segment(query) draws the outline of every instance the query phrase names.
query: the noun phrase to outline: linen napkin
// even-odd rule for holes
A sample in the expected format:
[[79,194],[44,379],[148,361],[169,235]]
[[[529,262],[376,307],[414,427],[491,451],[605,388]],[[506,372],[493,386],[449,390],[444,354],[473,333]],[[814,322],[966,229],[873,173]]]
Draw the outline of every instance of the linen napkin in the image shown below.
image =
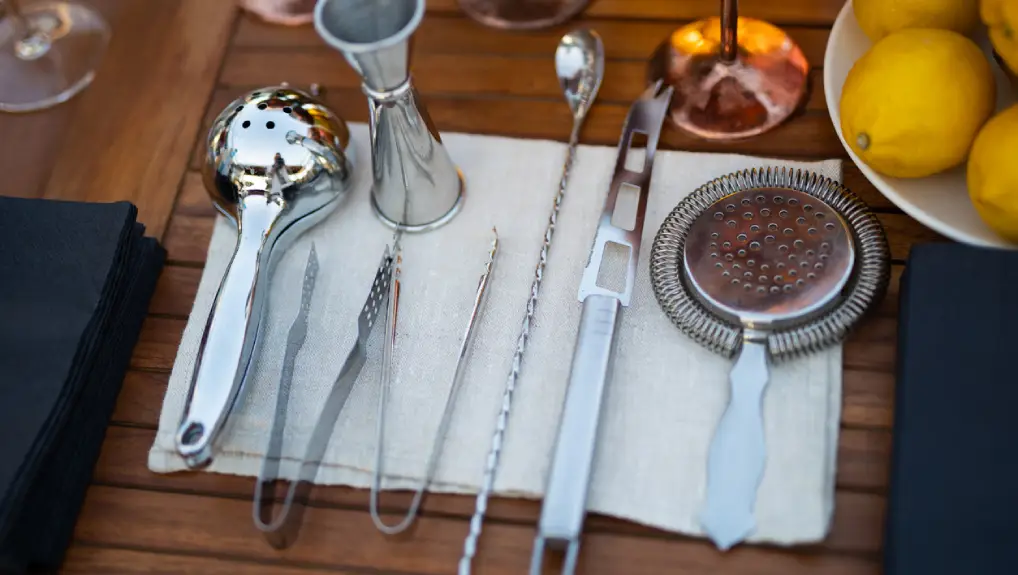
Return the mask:
[[0,437],[0,544],[0,570],[7,572],[35,568],[53,569],[61,565],[110,417],[165,254],[153,238],[143,238],[144,227],[136,222],[137,209],[129,203],[95,204],[0,197],[0,326]]
[[[558,142],[448,133],[442,139],[466,178],[467,193],[462,212],[448,225],[426,234],[405,236],[399,330],[385,430],[385,488],[413,487],[422,475],[450,385],[459,344],[495,225],[502,244],[432,491],[475,493],[479,486],[566,149]],[[736,156],[659,151],[656,158],[637,279],[631,305],[623,311],[613,378],[606,393],[589,509],[669,530],[700,535],[697,516],[703,500],[708,442],[727,402],[730,361],[711,354],[680,334],[661,311],[650,289],[648,262],[653,237],[662,220],[682,197],[708,180],[742,168],[779,164],[775,161]],[[284,440],[284,457],[300,458],[319,410],[356,333],[356,319],[391,233],[376,220],[369,205],[370,153],[366,126],[351,125],[359,179],[350,201],[294,244],[271,281],[265,346],[209,471],[249,476],[257,475],[269,432],[287,333],[299,306],[304,265],[313,240],[321,263],[305,345],[297,359]],[[539,498],[544,491],[581,311],[577,291],[615,163],[616,148],[581,145],[558,222],[511,416],[495,490],[501,496]],[[789,543],[819,540],[826,532],[832,513],[835,452],[840,415],[841,349],[836,348],[775,369],[765,404],[769,459],[759,494],[755,540]],[[229,223],[217,220],[199,290],[179,348],[148,463],[154,472],[184,470],[173,443],[207,315],[237,238]],[[367,362],[339,420],[316,482],[368,487],[373,469],[382,328],[371,340]],[[839,179],[839,161],[797,164]]]
[[950,244],[932,244],[913,247],[901,282],[894,437],[886,532],[885,567],[887,575],[976,573],[983,575],[1013,573],[1018,559],[1018,518],[1013,511],[1018,507],[1018,462],[1013,455],[1018,426],[1013,410],[1018,403],[1014,356],[1018,343],[1014,322],[1018,315],[1018,252]]

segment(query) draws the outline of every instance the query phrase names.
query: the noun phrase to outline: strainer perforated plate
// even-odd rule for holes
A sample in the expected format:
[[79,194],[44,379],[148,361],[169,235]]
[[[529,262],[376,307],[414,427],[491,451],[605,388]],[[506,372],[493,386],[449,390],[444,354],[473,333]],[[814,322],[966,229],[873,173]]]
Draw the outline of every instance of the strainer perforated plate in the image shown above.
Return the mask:
[[[797,236],[788,245],[784,229],[797,226],[781,225],[780,221],[798,224],[797,218],[821,208],[822,213],[845,222],[850,232],[854,249],[852,272],[834,301],[821,306],[824,312],[806,323],[780,326],[767,336],[767,348],[772,360],[780,361],[825,348],[842,340],[858,319],[885,294],[889,276],[889,251],[883,227],[865,204],[838,182],[809,171],[783,168],[761,168],[729,174],[701,186],[680,202],[665,219],[654,239],[650,263],[651,282],[656,297],[664,312],[682,332],[710,350],[731,358],[741,349],[743,326],[731,315],[719,315],[709,311],[686,277],[686,243],[697,241],[694,226],[698,217],[724,197],[746,190],[759,190],[753,201],[761,194],[772,204],[774,194],[795,199],[798,206],[789,206],[790,220],[780,219],[781,208],[764,212],[766,205],[757,210],[767,224],[755,231],[751,223],[746,234],[758,234],[746,244],[750,246],[763,234],[765,249],[769,245],[780,250],[782,245],[792,249],[785,255],[801,253],[814,268],[818,262],[828,266],[824,244],[833,245],[823,234]],[[812,283],[810,275],[820,270],[802,268],[803,259],[799,259],[796,275],[775,273],[778,268],[763,271],[752,285],[755,291],[766,285],[769,294],[778,286],[782,289],[794,276],[797,289],[799,280]],[[721,240],[719,256],[724,264],[734,264],[740,257],[737,243],[742,225],[735,217],[739,228],[732,228],[734,238]],[[729,265],[724,269],[744,273],[751,267],[746,260],[739,271]],[[740,201],[733,212],[723,211],[727,215],[746,213]],[[824,227],[809,226],[821,232],[829,232],[824,221]],[[775,238],[773,245],[766,239],[770,234]],[[767,281],[758,281],[760,276],[768,276]],[[731,244],[730,248],[723,247],[726,240]]]
[[726,549],[748,537],[755,528],[754,505],[766,458],[762,416],[763,394],[769,380],[769,363],[818,350],[841,341],[853,325],[885,293],[889,277],[889,252],[885,234],[878,220],[856,196],[835,181],[807,171],[769,168],[734,173],[714,180],[692,192],[667,216],[654,241],[650,266],[652,286],[661,308],[681,331],[709,349],[726,357],[738,356],[730,375],[731,397],[713,437],[708,454],[706,502],[700,517],[702,526],[720,548]]

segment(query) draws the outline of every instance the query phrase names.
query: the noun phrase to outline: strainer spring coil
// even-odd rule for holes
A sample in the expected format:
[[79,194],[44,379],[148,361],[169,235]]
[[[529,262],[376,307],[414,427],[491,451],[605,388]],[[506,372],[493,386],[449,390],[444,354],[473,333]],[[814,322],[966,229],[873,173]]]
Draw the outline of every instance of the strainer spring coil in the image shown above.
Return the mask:
[[845,289],[846,294],[836,306],[819,318],[801,326],[772,332],[768,337],[768,351],[773,361],[779,362],[817,351],[843,340],[858,319],[885,295],[889,281],[889,248],[883,227],[865,203],[839,182],[806,170],[781,167],[767,167],[740,171],[713,180],[695,190],[680,202],[665,219],[655,237],[650,260],[651,283],[659,304],[673,323],[687,336],[712,351],[728,358],[734,357],[742,345],[742,327],[724,321],[706,309],[688,288],[683,270],[684,245],[692,224],[705,210],[720,199],[743,190],[768,187],[790,189],[809,194],[835,209],[848,224],[858,249],[859,257],[851,278]]

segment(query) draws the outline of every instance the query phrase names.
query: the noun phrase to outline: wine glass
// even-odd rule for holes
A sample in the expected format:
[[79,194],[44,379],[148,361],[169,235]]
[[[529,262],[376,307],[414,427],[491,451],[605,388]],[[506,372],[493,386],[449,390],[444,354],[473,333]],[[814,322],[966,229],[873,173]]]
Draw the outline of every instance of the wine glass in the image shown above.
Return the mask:
[[41,2],[25,3],[20,0],[0,0],[0,112],[25,112],[45,109],[68,100],[89,85],[109,43],[110,31],[104,19],[91,8],[71,2]]
[[575,16],[587,6],[590,0],[459,0],[459,4],[464,13],[484,25],[500,29],[519,30],[532,30],[555,26]]
[[758,135],[778,126],[795,112],[807,90],[809,65],[800,48],[783,30],[760,20],[738,17],[738,0],[721,0],[721,17],[693,22],[673,32],[652,55],[647,74],[652,82],[661,79],[675,88],[669,118],[681,129],[708,140],[734,140]]

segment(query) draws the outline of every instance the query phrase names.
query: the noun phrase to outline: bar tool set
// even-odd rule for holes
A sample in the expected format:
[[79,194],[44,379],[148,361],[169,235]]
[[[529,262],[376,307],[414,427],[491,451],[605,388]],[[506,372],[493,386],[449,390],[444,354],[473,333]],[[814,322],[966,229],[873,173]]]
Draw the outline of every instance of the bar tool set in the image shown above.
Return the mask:
[[539,256],[523,322],[519,333],[510,371],[503,393],[503,398],[484,472],[484,479],[476,500],[475,509],[459,566],[459,575],[469,575],[481,533],[488,500],[493,489],[497,468],[509,419],[513,395],[522,367],[522,363],[552,242],[557,218],[564,196],[583,124],[599,90],[604,73],[604,48],[600,36],[591,30],[579,30],[564,35],[555,53],[556,72],[573,117],[573,124],[562,174],[553,203]]
[[[613,175],[590,255],[581,280],[578,298],[583,306],[559,430],[532,557],[530,575],[541,575],[545,544],[566,550],[566,558],[562,573],[569,575],[575,572],[594,458],[598,427],[605,388],[611,375],[616,329],[621,319],[622,308],[629,306],[635,282],[654,160],[662,125],[672,97],[672,88],[659,81],[649,87],[631,107],[624,125]],[[646,143],[642,165],[633,170],[626,168],[630,154],[640,154],[637,145],[640,139],[633,136],[644,136]],[[635,208],[629,218],[629,208]]]
[[716,430],[709,452],[706,503],[700,519],[705,530],[721,549],[727,549],[754,532],[754,505],[766,458],[762,412],[763,395],[769,380],[769,362],[789,360],[840,342],[862,315],[884,295],[889,281],[889,250],[882,226],[861,200],[840,184],[811,172],[781,168],[744,171],[719,178],[693,191],[669,214],[656,235],[651,255],[651,278],[654,292],[663,310],[681,331],[713,352],[737,358],[730,374],[730,402]]
[[242,396],[251,363],[257,355],[268,280],[276,262],[299,235],[326,217],[351,190],[353,170],[349,150],[349,131],[344,121],[307,93],[289,87],[279,86],[259,89],[238,98],[219,114],[210,130],[203,174],[205,186],[216,208],[239,229],[235,251],[221,283],[203,333],[183,415],[176,438],[177,451],[190,468],[208,466],[214,455],[215,443],[237,400]]
[[[754,533],[756,494],[767,462],[762,405],[771,366],[837,344],[885,292],[889,281],[889,252],[883,228],[864,203],[838,182],[804,170],[763,168],[730,174],[702,185],[682,200],[658,228],[650,254],[650,281],[659,306],[681,332],[710,351],[735,360],[730,373],[730,400],[714,432],[708,455],[706,498],[700,520],[707,534],[720,549],[728,549]],[[388,398],[392,391],[404,266],[403,243],[451,222],[464,203],[464,179],[442,142],[410,77],[410,40],[425,15],[425,0],[318,0],[313,13],[314,30],[360,75],[370,114],[371,210],[394,235],[383,253],[356,320],[357,335],[322,405],[294,474],[282,473],[283,444],[294,371],[307,336],[319,264],[317,244],[307,254],[300,306],[288,333],[268,443],[254,493],[253,520],[273,548],[285,549],[296,541],[311,491],[340,416],[369,356],[369,338],[377,323],[385,323],[369,508],[376,529],[391,536],[412,526],[436,471],[481,315],[490,289],[501,241],[494,228],[448,387],[441,419],[408,510],[396,524],[385,524],[379,513]],[[759,134],[786,118],[801,95],[798,73],[806,60],[780,29],[772,34],[752,21],[738,22],[735,1],[724,1],[719,54],[682,44],[696,32],[704,46],[711,44],[702,22],[687,36],[674,35],[655,55],[647,88],[631,106],[620,135],[616,161],[577,295],[582,310],[531,560],[530,574],[541,574],[546,547],[566,552],[562,573],[575,573],[607,386],[612,379],[617,332],[634,293],[656,152],[665,119],[704,138],[725,139]],[[268,285],[274,267],[300,235],[334,211],[354,187],[353,156],[347,124],[311,94],[283,85],[254,90],[233,102],[217,116],[208,137],[203,180],[216,207],[237,229],[237,244],[205,325],[175,444],[188,468],[201,468],[212,462],[223,426],[247,390],[251,367],[260,350]],[[583,127],[604,77],[605,51],[598,33],[581,28],[563,36],[555,52],[555,69],[574,122],[515,345],[458,570],[463,575],[471,571],[496,476],[555,231]],[[743,27],[787,41],[763,52],[783,65],[787,78],[758,77],[749,94],[765,109],[759,116],[744,106],[726,117],[704,101],[728,81],[745,81],[754,71],[737,53]],[[510,4],[462,0],[463,9],[497,26],[526,27],[498,21]],[[555,19],[576,14],[586,2],[554,2]],[[705,58],[712,66],[693,66]]]

